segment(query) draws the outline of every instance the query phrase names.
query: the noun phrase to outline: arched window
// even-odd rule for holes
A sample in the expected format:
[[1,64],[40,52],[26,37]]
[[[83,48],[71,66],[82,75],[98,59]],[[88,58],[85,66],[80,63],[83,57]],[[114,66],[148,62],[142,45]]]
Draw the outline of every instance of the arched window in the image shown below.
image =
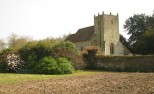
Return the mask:
[[114,44],[112,42],[110,45],[110,54],[113,55],[114,53]]

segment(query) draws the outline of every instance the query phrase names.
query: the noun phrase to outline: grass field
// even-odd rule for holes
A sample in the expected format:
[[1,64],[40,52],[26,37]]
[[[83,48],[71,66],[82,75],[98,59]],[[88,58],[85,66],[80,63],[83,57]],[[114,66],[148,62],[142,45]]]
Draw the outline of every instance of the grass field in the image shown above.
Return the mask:
[[9,73],[0,73],[0,84],[6,84],[17,83],[29,81],[38,80],[46,79],[57,78],[71,76],[81,75],[86,74],[93,74],[98,72],[90,71],[77,71],[73,74],[69,74],[59,75],[51,75],[37,74],[23,74]]

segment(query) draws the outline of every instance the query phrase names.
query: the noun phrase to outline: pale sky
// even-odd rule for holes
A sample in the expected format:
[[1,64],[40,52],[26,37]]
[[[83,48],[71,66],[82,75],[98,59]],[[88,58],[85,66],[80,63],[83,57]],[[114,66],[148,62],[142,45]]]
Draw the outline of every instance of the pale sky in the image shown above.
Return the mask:
[[101,14],[104,11],[105,14],[109,14],[110,12],[115,15],[118,13],[119,15],[119,21],[120,19],[119,27],[120,33],[125,35],[123,27],[124,24],[126,19],[134,14],[143,13],[150,15],[153,13],[154,8],[153,3],[154,5],[154,0],[0,0],[0,39],[2,39],[6,40],[11,33],[14,33],[20,35],[24,35],[32,37],[34,39],[44,39],[48,37],[58,37],[64,35],[62,34],[74,33],[80,28],[86,27],[89,26],[94,25],[94,21],[93,17],[99,13]]

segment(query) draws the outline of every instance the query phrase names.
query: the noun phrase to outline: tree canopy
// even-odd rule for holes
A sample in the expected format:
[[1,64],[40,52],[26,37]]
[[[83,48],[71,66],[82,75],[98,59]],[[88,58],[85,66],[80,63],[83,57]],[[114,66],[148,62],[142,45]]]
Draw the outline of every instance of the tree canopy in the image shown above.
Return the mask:
[[133,53],[140,54],[154,54],[154,44],[153,46],[154,38],[154,13],[151,15],[139,14],[135,14],[131,17],[130,17],[125,21],[124,28],[128,35],[130,35],[130,37],[127,42],[128,42],[128,48],[130,48],[130,49]]

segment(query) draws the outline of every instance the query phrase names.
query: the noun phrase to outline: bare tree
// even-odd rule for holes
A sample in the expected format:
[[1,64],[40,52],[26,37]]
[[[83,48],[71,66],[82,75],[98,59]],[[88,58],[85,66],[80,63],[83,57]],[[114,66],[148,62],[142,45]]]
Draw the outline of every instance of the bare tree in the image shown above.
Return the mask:
[[29,38],[31,37],[25,36],[19,36],[13,33],[13,34],[10,35],[8,41],[8,47],[19,48],[25,44],[32,39]]
[[18,37],[16,34],[12,33],[8,38],[8,47],[14,47],[16,43],[16,41]]
[[6,44],[1,38],[0,41],[0,51],[4,49]]

